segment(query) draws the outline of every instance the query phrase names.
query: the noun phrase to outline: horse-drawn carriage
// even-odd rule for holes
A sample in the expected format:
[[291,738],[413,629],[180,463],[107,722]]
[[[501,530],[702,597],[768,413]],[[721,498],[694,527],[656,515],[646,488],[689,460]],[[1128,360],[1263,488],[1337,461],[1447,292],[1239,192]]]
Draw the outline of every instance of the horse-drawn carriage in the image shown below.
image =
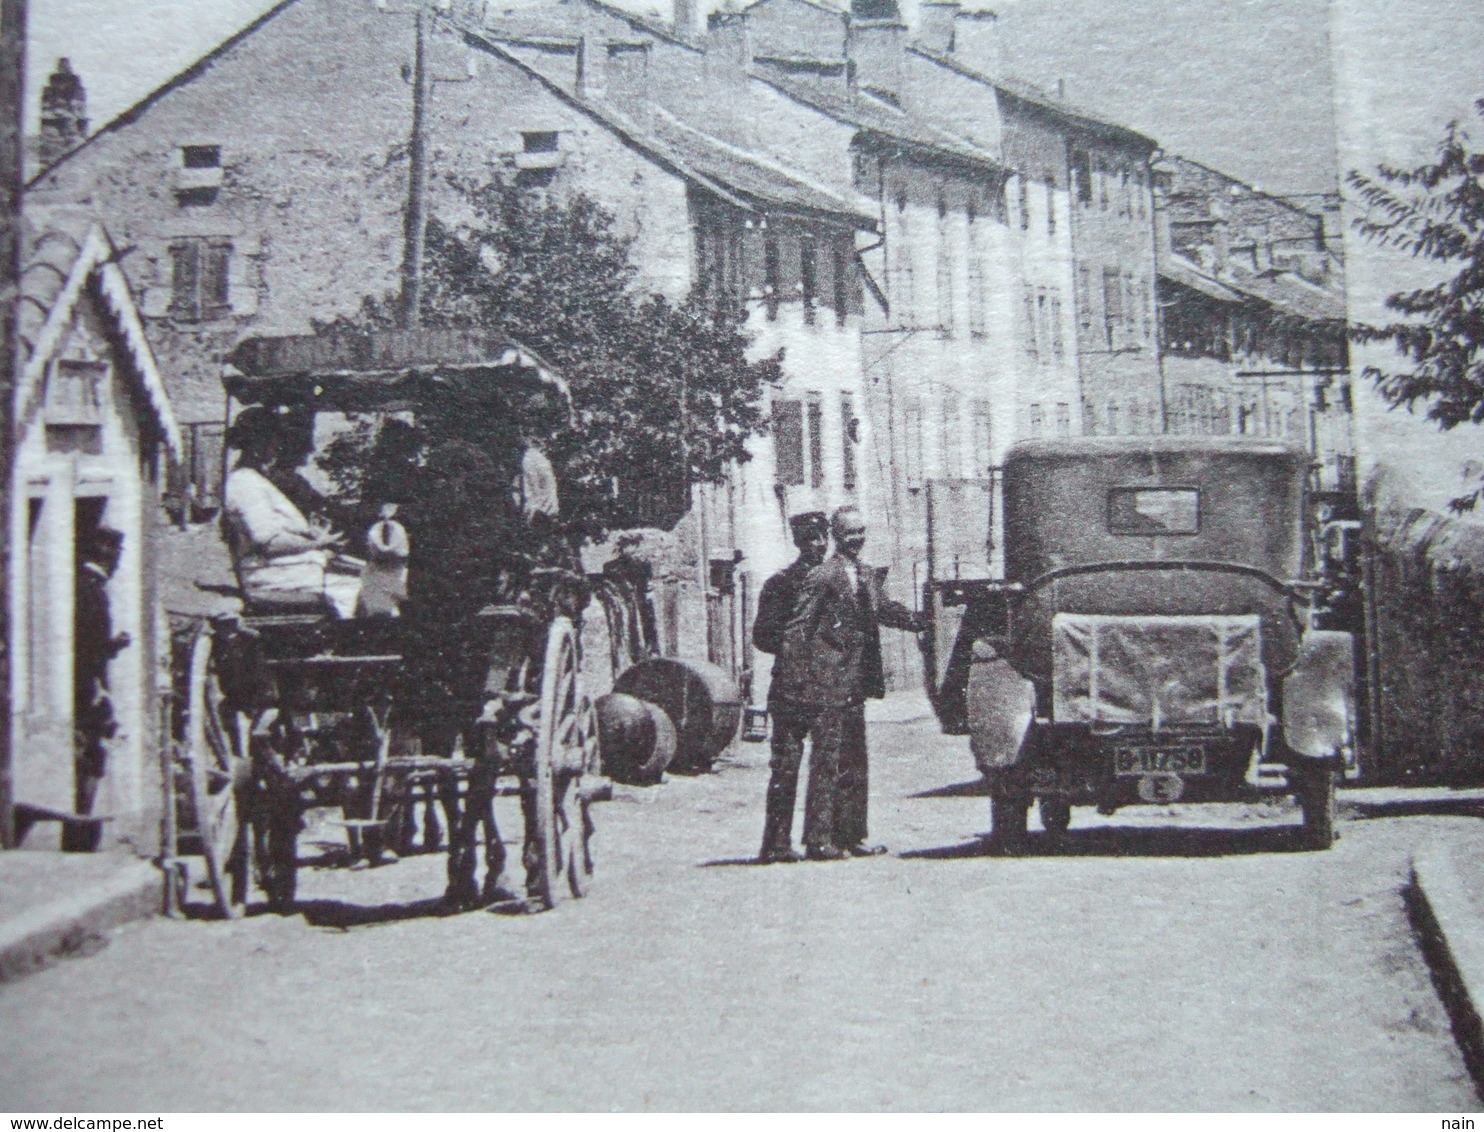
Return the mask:
[[[644,594],[628,580],[583,575],[575,549],[551,518],[556,499],[549,464],[533,486],[517,454],[513,481],[501,465],[462,496],[426,466],[421,519],[411,515],[411,565],[405,603],[344,599],[358,567],[343,554],[323,555],[323,594],[257,594],[238,561],[241,607],[177,622],[173,735],[180,800],[169,812],[188,831],[179,838],[202,855],[217,907],[224,916],[238,916],[260,892],[275,911],[294,907],[303,816],[313,807],[343,806],[348,841],[371,856],[407,842],[414,803],[424,805],[423,846],[437,847],[440,809],[448,829],[448,901],[462,907],[508,896],[549,908],[565,893],[583,896],[593,872],[591,803],[603,793],[594,702],[611,689],[614,676],[646,652]],[[225,378],[229,423],[250,412],[318,421],[317,434],[346,436],[356,425],[372,436],[388,419],[412,424],[431,405],[507,438],[540,435],[527,417],[571,412],[566,386],[537,359],[515,344],[437,332],[249,340],[235,352]],[[493,798],[518,793],[524,820],[524,894],[510,892]],[[506,527],[483,531],[484,555],[445,536],[472,519],[470,510],[500,514]],[[447,461],[454,477],[483,458],[472,448]],[[362,499],[391,522],[388,500]],[[485,846],[483,879],[478,878],[480,829]],[[436,547],[419,562],[418,538]],[[501,483],[497,499],[477,491]]]

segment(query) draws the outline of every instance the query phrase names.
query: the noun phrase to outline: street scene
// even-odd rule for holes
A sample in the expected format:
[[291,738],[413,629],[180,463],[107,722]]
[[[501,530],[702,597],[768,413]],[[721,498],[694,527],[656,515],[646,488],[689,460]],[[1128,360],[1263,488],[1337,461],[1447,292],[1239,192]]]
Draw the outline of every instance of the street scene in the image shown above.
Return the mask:
[[[1478,1102],[1410,929],[1401,894],[1413,850],[1439,832],[1477,848],[1480,795],[1418,814],[1381,800],[1345,807],[1341,841],[1325,856],[1299,851],[1293,807],[1149,809],[1077,821],[1059,850],[1036,845],[1020,860],[984,854],[988,808],[963,739],[945,743],[928,719],[873,724],[873,832],[893,847],[886,858],[782,867],[754,865],[767,748],[746,744],[713,775],[621,791],[600,809],[599,878],[591,897],[540,917],[436,911],[441,861],[417,856],[374,871],[308,867],[301,879],[301,914],[226,922],[153,920],[124,927],[103,951],[6,986],[7,1034],[0,1092],[13,1109],[186,1109],[920,1109],[1090,1110],[1475,1110]],[[81,1045],[92,1059],[86,1077],[59,1076],[53,1066]]]
[[753,0],[749,3],[431,0],[0,2],[5,327],[0,568],[0,1107],[19,1111],[522,1110],[1473,1111],[1484,1096],[1484,760],[1480,298],[1484,21],[1440,2],[1165,0],[1119,10],[1087,0]]

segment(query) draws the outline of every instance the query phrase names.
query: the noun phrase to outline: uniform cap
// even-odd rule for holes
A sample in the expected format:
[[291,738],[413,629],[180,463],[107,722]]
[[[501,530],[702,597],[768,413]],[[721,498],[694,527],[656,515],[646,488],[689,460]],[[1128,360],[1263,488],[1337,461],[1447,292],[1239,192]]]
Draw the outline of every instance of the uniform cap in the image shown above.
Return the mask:
[[789,526],[795,535],[826,532],[829,527],[828,519],[823,511],[815,510],[797,514],[789,518]]

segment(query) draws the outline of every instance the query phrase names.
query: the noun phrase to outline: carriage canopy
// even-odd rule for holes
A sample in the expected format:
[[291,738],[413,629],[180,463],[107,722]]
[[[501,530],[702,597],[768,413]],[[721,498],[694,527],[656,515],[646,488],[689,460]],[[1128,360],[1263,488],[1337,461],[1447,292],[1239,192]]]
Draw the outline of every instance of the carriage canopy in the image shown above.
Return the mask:
[[241,404],[269,404],[352,413],[414,410],[440,390],[459,382],[465,395],[472,390],[488,389],[492,400],[520,392],[544,391],[570,411],[570,393],[566,382],[535,353],[511,339],[466,330],[421,328],[407,331],[386,331],[247,338],[230,355],[223,379],[228,394]]

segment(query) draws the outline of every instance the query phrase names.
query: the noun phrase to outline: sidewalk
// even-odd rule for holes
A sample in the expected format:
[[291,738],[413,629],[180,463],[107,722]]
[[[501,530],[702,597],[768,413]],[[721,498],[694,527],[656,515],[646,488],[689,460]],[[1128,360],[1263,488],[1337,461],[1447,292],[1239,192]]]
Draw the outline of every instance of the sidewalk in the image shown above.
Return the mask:
[[1462,831],[1433,839],[1419,850],[1413,859],[1412,884],[1406,895],[1423,950],[1431,968],[1460,1049],[1474,1079],[1484,1087],[1484,963],[1484,821],[1476,831]]
[[0,852],[0,983],[40,969],[56,959],[72,955],[91,954],[105,943],[107,930],[120,924],[160,912],[163,899],[162,873],[154,864],[126,853],[79,854],[20,849]]

